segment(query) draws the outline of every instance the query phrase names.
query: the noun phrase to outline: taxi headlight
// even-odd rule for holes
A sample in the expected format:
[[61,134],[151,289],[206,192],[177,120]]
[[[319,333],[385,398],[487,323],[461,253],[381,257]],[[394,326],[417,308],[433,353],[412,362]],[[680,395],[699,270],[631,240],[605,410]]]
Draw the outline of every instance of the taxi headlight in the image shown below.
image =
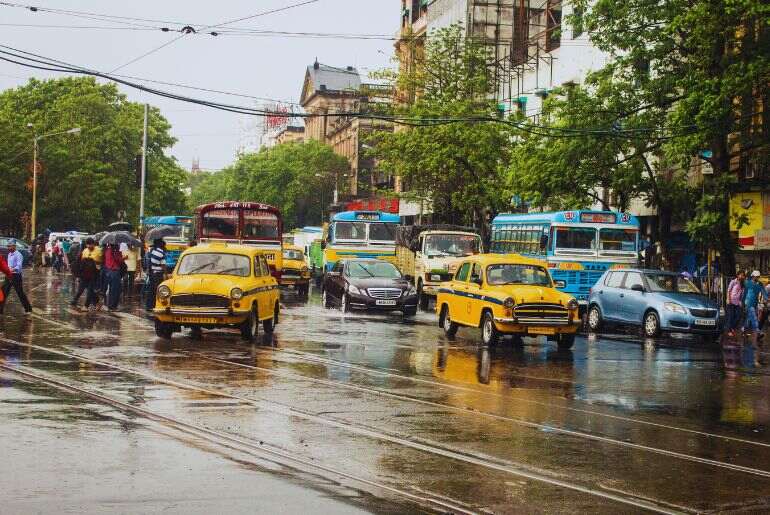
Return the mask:
[[160,285],[157,290],[157,295],[161,298],[167,298],[171,296],[171,289],[166,285]]
[[504,307],[508,309],[512,309],[515,305],[515,301],[513,298],[509,297],[510,298],[506,298],[503,302]]
[[663,304],[665,310],[677,313],[686,314],[687,312],[685,308],[679,304],[677,303],[671,302],[667,302]]
[[243,298],[243,293],[242,289],[236,287],[231,290],[230,294],[231,298],[235,300],[239,300]]
[[573,298],[574,299],[570,299],[567,305],[568,309],[571,310],[576,310],[579,308],[579,304],[577,300]]

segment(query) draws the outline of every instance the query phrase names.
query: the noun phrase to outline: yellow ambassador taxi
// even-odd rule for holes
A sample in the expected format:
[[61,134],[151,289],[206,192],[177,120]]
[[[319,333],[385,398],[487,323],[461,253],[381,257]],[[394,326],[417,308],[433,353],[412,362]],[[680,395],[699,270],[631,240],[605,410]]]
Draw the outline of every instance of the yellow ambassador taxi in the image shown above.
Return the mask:
[[187,327],[191,329],[193,338],[199,339],[203,328],[232,327],[239,329],[244,340],[253,340],[257,335],[260,321],[266,332],[272,332],[279,319],[279,293],[277,281],[271,274],[265,255],[266,251],[247,246],[225,243],[208,243],[189,248],[182,253],[171,278],[158,285],[154,311],[156,335],[169,340],[173,333]]
[[311,275],[306,262],[304,253],[300,248],[292,246],[284,246],[282,253],[283,255],[283,263],[280,284],[282,286],[294,287],[298,294],[304,296],[308,294]]
[[459,326],[480,327],[483,343],[493,345],[504,335],[512,335],[516,338],[527,336],[546,335],[549,340],[555,340],[562,349],[570,349],[580,325],[578,313],[579,304],[571,295],[555,290],[545,262],[513,254],[484,254],[462,259],[452,280],[441,284],[437,297],[436,310],[439,316],[439,324],[450,337],[455,335]]

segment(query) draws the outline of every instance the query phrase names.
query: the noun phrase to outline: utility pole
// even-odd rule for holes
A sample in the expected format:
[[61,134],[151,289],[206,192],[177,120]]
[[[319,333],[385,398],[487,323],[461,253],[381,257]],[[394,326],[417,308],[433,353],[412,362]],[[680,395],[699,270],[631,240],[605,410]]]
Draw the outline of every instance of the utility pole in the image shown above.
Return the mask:
[[149,105],[145,104],[144,108],[143,141],[142,145],[141,164],[140,198],[139,223],[139,233],[142,233],[144,221],[145,195],[146,173],[147,136],[148,138],[148,117]]
[[34,241],[37,236],[36,231],[36,207],[37,185],[37,178],[38,164],[37,160],[38,148],[38,137],[34,135],[33,144],[33,176],[31,220],[30,241]]

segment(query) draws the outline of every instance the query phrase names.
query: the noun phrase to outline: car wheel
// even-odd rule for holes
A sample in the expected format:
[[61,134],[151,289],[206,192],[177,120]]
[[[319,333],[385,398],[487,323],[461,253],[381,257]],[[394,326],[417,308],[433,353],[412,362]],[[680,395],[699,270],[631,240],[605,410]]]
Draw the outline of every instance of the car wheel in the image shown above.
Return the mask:
[[242,338],[247,341],[253,341],[257,337],[258,333],[258,328],[259,322],[257,314],[257,308],[255,307],[251,312],[245,321],[241,324],[240,329]]
[[155,331],[157,336],[164,339],[171,340],[173,332],[171,324],[166,323],[155,319]]
[[408,308],[404,309],[403,314],[404,317],[412,317],[416,316],[417,312],[417,308],[415,307],[413,308]]
[[331,308],[331,300],[326,289],[324,289],[322,295],[322,304],[324,308]]
[[572,348],[574,344],[575,338],[575,334],[559,334],[557,337],[557,345],[560,350],[568,350]]
[[456,334],[459,327],[458,324],[454,323],[450,318],[448,307],[446,305],[442,308],[440,320],[440,323],[447,337],[454,337]]
[[192,328],[191,326],[190,338],[197,341],[198,340],[202,340],[203,338],[202,330],[201,328],[197,326],[193,326]]
[[597,305],[592,305],[589,310],[588,317],[588,325],[590,330],[594,332],[600,331],[602,324],[602,317],[600,309]]
[[340,305],[340,311],[343,313],[348,313],[350,310],[349,299],[347,293],[344,293],[341,300]]
[[417,293],[418,291],[418,298],[419,306],[422,311],[429,311],[430,297],[425,295],[422,281],[418,283]]
[[654,311],[649,311],[644,315],[643,326],[643,331],[645,336],[651,338],[657,337],[660,333],[660,322],[657,313]]
[[499,340],[500,334],[495,325],[493,315],[489,312],[485,312],[481,326],[482,342],[486,345],[495,345]]
[[279,307],[277,304],[274,309],[274,316],[271,318],[263,321],[263,328],[266,333],[271,333],[274,331],[275,327],[278,323],[279,315]]

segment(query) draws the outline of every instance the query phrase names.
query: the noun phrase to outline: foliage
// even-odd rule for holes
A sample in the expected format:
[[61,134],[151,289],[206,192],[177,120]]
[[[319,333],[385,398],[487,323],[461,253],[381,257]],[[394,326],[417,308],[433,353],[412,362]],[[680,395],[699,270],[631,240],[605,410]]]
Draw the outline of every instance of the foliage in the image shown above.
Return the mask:
[[[465,38],[462,27],[453,26],[432,33],[423,52],[410,52],[417,61],[402,66],[399,73],[380,72],[377,77],[389,81],[399,92],[406,92],[411,102],[392,106],[393,113],[407,121],[407,125],[393,132],[375,132],[370,137],[371,155],[378,160],[378,167],[400,176],[411,196],[432,201],[435,221],[479,225],[486,232],[487,217],[509,205],[510,196],[504,187],[503,172],[510,158],[512,130],[509,125],[493,121],[498,117],[497,106],[493,100],[494,86],[488,49],[475,38]],[[474,118],[487,121],[420,122],[421,118],[463,119]]]
[[243,155],[232,165],[219,172],[207,176],[193,187],[191,198],[196,205],[223,200],[257,201],[277,206],[281,209],[286,229],[311,225],[320,225],[322,211],[332,200],[335,180],[350,169],[347,159],[335,154],[330,147],[315,141],[302,143],[285,143],[256,153]]
[[[22,234],[21,220],[22,214],[31,210],[31,192],[27,185],[31,175],[33,136],[65,131],[73,127],[83,128],[79,135],[64,134],[41,138],[39,142],[39,160],[43,168],[38,177],[38,233],[47,228],[55,230],[75,229],[97,232],[116,219],[118,211],[125,210],[129,220],[138,220],[139,192],[136,182],[135,157],[140,153],[143,123],[143,106],[126,100],[114,84],[100,84],[91,78],[65,78],[45,81],[30,80],[25,86],[0,92],[0,144],[3,150],[0,160],[0,223],[6,231]],[[152,107],[149,121],[147,215],[187,212],[186,199],[179,187],[186,181],[186,172],[164,152],[176,142],[170,134],[170,124]]]

